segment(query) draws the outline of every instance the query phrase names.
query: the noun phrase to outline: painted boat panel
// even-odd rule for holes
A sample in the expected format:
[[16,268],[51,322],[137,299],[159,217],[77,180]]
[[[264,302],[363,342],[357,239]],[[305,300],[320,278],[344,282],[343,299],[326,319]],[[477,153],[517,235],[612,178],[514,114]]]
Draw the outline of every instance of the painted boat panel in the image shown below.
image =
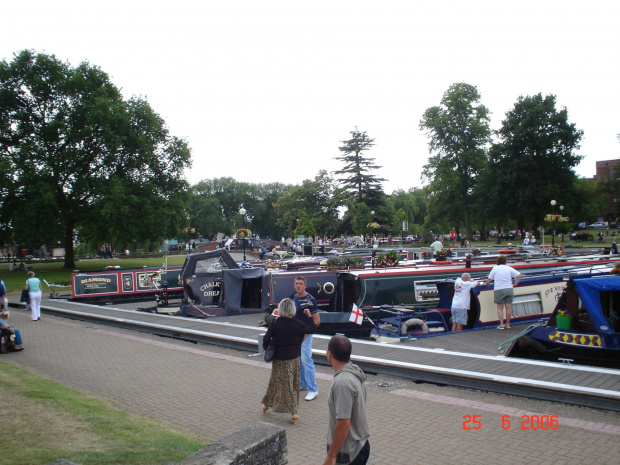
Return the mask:
[[183,289],[179,281],[181,267],[168,267],[166,272],[160,273],[161,268],[119,269],[96,272],[74,272],[71,277],[72,287],[72,299],[81,300],[100,298],[113,299],[117,298],[121,299],[125,298],[146,297],[153,296],[161,290],[164,282],[167,283],[167,289],[169,293],[180,293]]

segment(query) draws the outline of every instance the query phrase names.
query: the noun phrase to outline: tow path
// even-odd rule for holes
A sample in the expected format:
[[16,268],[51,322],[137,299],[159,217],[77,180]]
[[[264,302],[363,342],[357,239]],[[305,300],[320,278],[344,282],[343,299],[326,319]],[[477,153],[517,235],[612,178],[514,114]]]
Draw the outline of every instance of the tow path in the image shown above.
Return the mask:
[[[620,370],[503,357],[497,354],[499,345],[525,328],[514,326],[510,331],[483,330],[415,340],[402,344],[383,344],[368,340],[353,340],[353,361],[369,373],[392,375],[418,382],[425,382],[507,394],[620,412]],[[141,305],[146,306],[151,304],[118,304],[101,306],[56,299],[43,300],[42,312],[77,320],[87,321],[201,343],[218,345],[258,354],[260,337],[266,330],[258,324],[264,314],[255,314],[209,319],[193,319],[137,310]],[[329,336],[315,335],[313,349],[315,362],[327,365],[325,355]]]

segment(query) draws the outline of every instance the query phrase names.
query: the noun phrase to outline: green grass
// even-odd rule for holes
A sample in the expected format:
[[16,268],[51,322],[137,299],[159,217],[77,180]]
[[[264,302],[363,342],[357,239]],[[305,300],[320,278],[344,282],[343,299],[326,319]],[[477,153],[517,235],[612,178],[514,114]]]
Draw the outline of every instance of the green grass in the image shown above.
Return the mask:
[[[127,268],[158,267],[162,265],[163,258],[137,258],[135,259],[92,259],[80,260],[76,262],[76,269],[83,271],[97,271],[102,270],[111,265]],[[66,288],[60,287],[58,288],[54,287],[59,293],[63,293],[63,289],[70,293],[71,274],[73,270],[68,270],[63,268],[64,262],[60,261],[56,262],[38,262],[34,261],[27,264],[35,273],[36,277],[43,278],[53,286],[56,283],[66,285]],[[4,263],[0,265],[0,277],[5,283],[7,294],[19,294],[24,287],[27,277],[25,271],[17,271],[9,272],[9,263]],[[185,255],[173,255],[168,257],[168,265],[182,265],[185,260]],[[51,290],[42,282],[44,294]]]
[[5,465],[33,465],[44,464],[62,458],[84,465],[109,464],[153,465],[182,460],[205,446],[207,442],[204,438],[171,430],[151,420],[126,413],[102,401],[38,376],[6,362],[0,362],[0,391],[2,395],[2,407],[0,415],[2,427],[2,439],[0,443],[0,462]]

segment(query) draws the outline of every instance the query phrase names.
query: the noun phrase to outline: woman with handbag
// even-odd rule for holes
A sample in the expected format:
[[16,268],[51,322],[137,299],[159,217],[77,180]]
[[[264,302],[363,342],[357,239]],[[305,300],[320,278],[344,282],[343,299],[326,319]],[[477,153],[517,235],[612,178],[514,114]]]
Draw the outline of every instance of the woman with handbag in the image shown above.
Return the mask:
[[26,281],[25,290],[28,291],[30,307],[31,309],[31,319],[34,321],[40,320],[40,308],[42,295],[41,288],[41,284],[39,279],[34,277],[35,275],[34,271],[29,271],[27,275],[29,277]]
[[300,391],[300,360],[302,343],[306,334],[314,333],[316,327],[312,321],[310,326],[295,318],[296,310],[294,302],[290,299],[283,299],[278,306],[279,317],[272,321],[263,339],[263,346],[266,351],[271,342],[275,341],[275,348],[271,375],[266,393],[262,400],[264,415],[270,407],[275,412],[292,414],[291,421],[296,426],[298,419],[298,411]]

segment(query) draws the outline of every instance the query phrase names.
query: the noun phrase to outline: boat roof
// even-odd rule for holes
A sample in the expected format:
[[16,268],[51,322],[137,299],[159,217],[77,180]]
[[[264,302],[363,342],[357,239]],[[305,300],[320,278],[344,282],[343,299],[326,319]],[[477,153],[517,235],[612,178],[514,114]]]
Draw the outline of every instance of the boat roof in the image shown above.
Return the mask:
[[[402,266],[370,269],[350,270],[346,272],[342,272],[343,275],[361,278],[366,278],[379,277],[383,275],[390,276],[425,274],[439,274],[446,273],[453,274],[466,272],[475,273],[490,271],[495,265],[495,263],[474,264],[471,268],[467,268],[463,262],[443,264],[438,265],[430,263],[412,263]],[[579,269],[585,270],[591,267],[599,268],[607,266],[608,263],[614,263],[620,260],[620,258],[613,258],[609,256],[602,256],[598,255],[594,256],[589,255],[567,260],[548,259],[544,261],[538,261],[534,260],[508,263],[510,266],[518,270],[522,269],[546,271],[558,270],[565,270],[573,267],[575,272]]]
[[[221,274],[222,269],[239,269],[239,266],[226,250],[224,248],[206,252],[187,255],[186,259],[181,272],[181,276],[185,279],[198,274],[204,275]],[[206,261],[211,262],[213,265],[212,269],[197,269],[197,265]]]
[[620,276],[611,275],[609,276],[590,278],[582,278],[576,277],[573,279],[579,296],[592,322],[596,327],[598,332],[602,334],[610,334],[614,333],[607,320],[605,319],[601,303],[600,294],[601,291],[620,291]]

